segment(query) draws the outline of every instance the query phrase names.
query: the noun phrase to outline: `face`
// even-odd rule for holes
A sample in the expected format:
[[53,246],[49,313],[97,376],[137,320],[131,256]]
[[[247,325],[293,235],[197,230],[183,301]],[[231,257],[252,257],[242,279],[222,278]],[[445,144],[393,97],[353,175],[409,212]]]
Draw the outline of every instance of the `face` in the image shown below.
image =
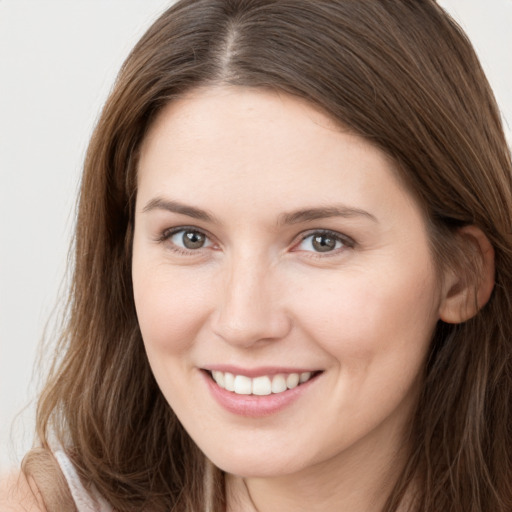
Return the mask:
[[343,462],[356,453],[376,453],[393,444],[398,445],[416,399],[421,372],[442,302],[421,210],[396,177],[392,161],[372,145],[342,129],[308,103],[279,93],[239,88],[200,89],[167,106],[152,127],[141,149],[133,254],[133,285],[138,318],[149,361],[163,394],[192,438],[217,467],[238,475],[282,475]]

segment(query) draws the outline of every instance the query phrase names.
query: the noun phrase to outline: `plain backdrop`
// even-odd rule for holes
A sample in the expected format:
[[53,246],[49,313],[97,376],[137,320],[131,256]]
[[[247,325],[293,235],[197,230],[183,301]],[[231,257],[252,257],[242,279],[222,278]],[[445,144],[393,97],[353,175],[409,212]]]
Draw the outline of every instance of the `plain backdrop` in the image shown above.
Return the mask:
[[[74,208],[81,167],[89,136],[119,68],[131,48],[149,25],[172,1],[166,0],[0,0],[0,472],[17,465],[31,444],[33,436],[34,396],[39,382],[34,371],[38,345],[48,320],[65,296],[66,283],[64,279],[68,249],[74,222]],[[494,89],[505,121],[512,126],[512,61],[510,55],[512,44],[512,0],[439,0],[466,29],[475,46]]]

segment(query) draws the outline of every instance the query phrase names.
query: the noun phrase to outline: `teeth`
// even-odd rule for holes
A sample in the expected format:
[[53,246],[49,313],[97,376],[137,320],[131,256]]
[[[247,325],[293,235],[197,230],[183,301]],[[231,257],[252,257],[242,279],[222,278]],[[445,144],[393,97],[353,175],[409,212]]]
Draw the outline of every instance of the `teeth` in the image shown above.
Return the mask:
[[311,372],[304,372],[300,374],[300,378],[299,381],[301,384],[308,381],[311,377]]
[[266,376],[263,376],[252,379],[252,394],[264,396],[265,395],[270,395],[272,391],[270,378]]
[[271,389],[272,393],[279,393],[285,391],[286,391],[287,387],[286,383],[286,379],[284,375],[278,374],[273,377],[271,385]]
[[300,375],[296,373],[293,373],[288,375],[286,381],[288,389],[292,389],[298,386],[300,378]]
[[[226,372],[224,375],[224,387],[226,390],[234,392],[235,388],[234,387],[234,381],[235,379],[233,374]],[[222,383],[221,385],[218,381],[215,381],[219,384],[222,388]],[[218,372],[221,373],[223,372]]]
[[242,375],[237,375],[234,380],[234,392],[237,394],[249,395],[252,391],[252,382],[250,378]]
[[219,385],[221,387],[225,388],[225,382],[224,373],[219,371],[214,371],[213,370],[212,375],[214,379]]
[[284,374],[278,374],[271,376],[260,376],[253,379],[243,375],[234,375],[228,372],[212,371],[212,376],[215,382],[222,388],[240,395],[257,395],[262,396],[284,392],[308,381],[312,376],[312,372],[308,372]]

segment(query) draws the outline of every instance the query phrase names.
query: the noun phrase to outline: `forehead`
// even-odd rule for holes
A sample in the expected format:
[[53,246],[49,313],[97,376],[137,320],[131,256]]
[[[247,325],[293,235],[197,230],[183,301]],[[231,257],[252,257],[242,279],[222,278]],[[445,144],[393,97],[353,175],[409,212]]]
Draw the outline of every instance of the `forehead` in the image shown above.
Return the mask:
[[149,197],[158,193],[166,193],[192,201],[206,202],[214,208],[259,207],[269,211],[304,207],[307,202],[325,203],[344,202],[361,207],[371,207],[389,201],[389,197],[398,195],[409,202],[411,198],[397,180],[394,162],[384,153],[360,137],[351,133],[313,105],[301,99],[271,91],[236,87],[218,87],[196,90],[166,106],[154,122],[142,146],[139,164],[139,196]]
[[[327,137],[334,136],[341,131],[349,132],[330,117],[322,112],[314,105],[302,99],[271,90],[233,86],[219,86],[197,88],[167,105],[157,117],[144,141],[142,148],[143,155],[151,147],[155,147],[162,138],[166,136],[168,142],[173,141],[173,150],[182,153],[186,152],[197,157],[197,144],[201,144],[202,152],[212,149],[211,145],[219,149],[219,157],[223,142],[231,146],[222,156],[236,155],[256,149],[267,148],[265,154],[258,154],[258,158],[274,154],[277,149],[292,149],[299,153],[306,149],[301,143],[305,137],[312,143],[327,142]],[[235,146],[231,145],[233,135],[241,143]],[[279,137],[276,137],[276,128],[280,129]]]

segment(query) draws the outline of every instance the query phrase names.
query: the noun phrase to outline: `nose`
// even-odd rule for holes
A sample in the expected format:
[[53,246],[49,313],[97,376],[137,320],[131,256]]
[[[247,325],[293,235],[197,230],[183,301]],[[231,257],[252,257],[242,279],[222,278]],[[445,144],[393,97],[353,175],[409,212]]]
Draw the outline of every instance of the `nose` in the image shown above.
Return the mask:
[[224,280],[219,289],[217,306],[214,313],[212,323],[214,333],[231,345],[247,348],[283,338],[287,335],[291,328],[291,320],[284,306],[285,292],[276,278],[276,272],[255,257],[236,260],[224,274]]

